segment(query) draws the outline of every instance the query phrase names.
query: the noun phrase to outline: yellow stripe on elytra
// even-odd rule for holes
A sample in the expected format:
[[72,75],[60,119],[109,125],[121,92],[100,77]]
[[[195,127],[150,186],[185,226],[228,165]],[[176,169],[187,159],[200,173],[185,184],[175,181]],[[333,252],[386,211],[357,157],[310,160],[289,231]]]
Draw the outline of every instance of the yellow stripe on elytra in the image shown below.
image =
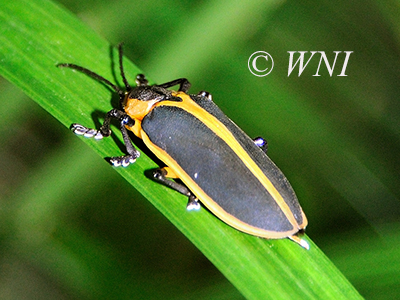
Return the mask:
[[182,92],[173,92],[173,96],[179,97],[183,100],[182,102],[168,101],[164,101],[156,104],[155,106],[173,106],[181,108],[194,116],[208,126],[213,132],[227,143],[231,148],[242,160],[247,167],[260,181],[275,200],[291,224],[297,229],[297,222],[294,217],[285,201],[269,179],[265,175],[257,165],[250,157],[247,152],[243,149],[239,143],[228,129],[215,117],[208,113],[191,99],[190,96]]

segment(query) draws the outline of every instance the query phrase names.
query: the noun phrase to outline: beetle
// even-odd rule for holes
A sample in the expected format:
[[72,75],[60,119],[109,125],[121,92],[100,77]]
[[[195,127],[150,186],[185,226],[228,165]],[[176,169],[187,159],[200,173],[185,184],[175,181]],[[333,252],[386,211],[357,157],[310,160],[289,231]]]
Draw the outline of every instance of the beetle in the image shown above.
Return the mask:
[[[120,108],[110,110],[105,116],[103,125],[97,130],[75,123],[71,125],[71,130],[76,134],[91,138],[100,139],[111,135],[110,123],[113,118],[118,120],[128,155],[113,157],[109,160],[112,165],[125,167],[135,162],[140,154],[133,145],[127,130],[131,131],[167,166],[153,170],[152,175],[155,180],[189,197],[187,209],[199,209],[201,203],[224,222],[240,231],[256,236],[269,239],[289,238],[303,247],[309,249],[308,243],[297,235],[303,232],[307,224],[307,219],[288,180],[267,155],[267,142],[262,138],[251,139],[213,103],[211,94],[204,91],[194,94],[187,93],[191,85],[187,79],[182,78],[158,85],[149,85],[144,75],[136,75],[136,87],[131,87],[125,76],[122,59],[123,53],[122,44],[118,46],[119,56],[119,66],[125,89],[121,89],[103,77],[83,67],[68,63],[57,65],[78,70],[108,85],[120,96]],[[178,91],[168,89],[179,84]]]

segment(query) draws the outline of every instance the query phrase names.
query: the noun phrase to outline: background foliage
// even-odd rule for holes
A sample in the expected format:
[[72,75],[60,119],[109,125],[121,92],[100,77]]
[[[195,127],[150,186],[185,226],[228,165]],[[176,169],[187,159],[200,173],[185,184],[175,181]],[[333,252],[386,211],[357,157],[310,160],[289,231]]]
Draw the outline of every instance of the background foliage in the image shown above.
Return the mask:
[[[393,299],[399,297],[400,241],[399,230],[399,109],[399,3],[395,1],[334,1],[303,1],[301,5],[296,1],[254,1],[250,3],[217,1],[125,1],[63,1],[59,2],[113,44],[125,41],[125,54],[151,78],[159,83],[186,76],[193,84],[192,91],[206,90],[212,93],[215,101],[231,118],[251,136],[263,136],[269,141],[269,154],[290,180],[309,219],[307,233],[366,299]],[[33,295],[41,299],[71,299],[132,298],[132,290],[141,299],[169,298],[243,299],[239,293],[183,235],[97,155],[16,88],[2,79],[0,83],[1,94],[0,143],[0,199],[3,220],[10,216],[22,237],[9,234],[6,230],[10,224],[3,224],[0,239],[0,294],[2,299],[31,299]],[[329,76],[326,70],[318,77],[313,77],[318,62],[313,62],[300,77],[287,75],[288,51],[353,51],[345,77]],[[268,51],[275,58],[275,69],[268,77],[256,78],[247,70],[247,59],[254,51]],[[50,228],[54,238],[53,251],[44,250],[43,235]],[[48,265],[48,253],[57,253],[59,265]],[[15,252],[7,246],[16,240],[25,241],[19,245],[23,251]],[[108,101],[109,94],[105,93],[100,101]]]

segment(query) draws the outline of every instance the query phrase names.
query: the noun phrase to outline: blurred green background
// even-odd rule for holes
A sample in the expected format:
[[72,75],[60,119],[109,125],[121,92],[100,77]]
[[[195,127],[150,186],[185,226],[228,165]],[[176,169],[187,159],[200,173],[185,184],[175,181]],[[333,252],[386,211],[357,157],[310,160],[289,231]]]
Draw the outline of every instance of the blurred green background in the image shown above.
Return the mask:
[[[159,83],[186,76],[192,83],[192,93],[208,90],[223,111],[251,136],[262,136],[269,141],[269,155],[284,172],[293,186],[309,221],[307,233],[366,299],[394,299],[400,297],[400,205],[399,201],[400,123],[400,62],[399,57],[400,5],[398,1],[308,1],[254,1],[250,2],[202,1],[65,1],[60,3],[114,45],[125,41],[125,54],[151,78]],[[0,237],[0,299],[161,299],[244,299],[239,293],[180,232],[118,175],[107,163],[20,91],[2,79],[0,83],[0,202],[2,215]],[[288,51],[325,51],[330,61],[334,58],[333,51],[352,51],[346,72],[347,77],[339,77],[344,55],[339,60],[331,78],[323,64],[319,77],[314,77],[318,63],[316,56],[299,78],[296,72],[287,77]],[[275,68],[269,76],[259,78],[249,72],[246,62],[252,53],[260,50],[269,52],[275,60]],[[48,259],[51,252],[57,259]]]

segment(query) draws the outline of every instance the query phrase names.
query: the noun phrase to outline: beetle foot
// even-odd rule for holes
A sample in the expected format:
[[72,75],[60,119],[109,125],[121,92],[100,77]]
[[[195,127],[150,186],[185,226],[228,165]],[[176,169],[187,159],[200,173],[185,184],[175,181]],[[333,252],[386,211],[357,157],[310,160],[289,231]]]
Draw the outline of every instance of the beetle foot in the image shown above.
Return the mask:
[[79,135],[83,135],[84,137],[91,138],[98,140],[102,139],[104,137],[103,133],[99,130],[88,128],[82,125],[75,123],[71,125],[70,128],[75,134]]
[[200,91],[198,94],[198,96],[204,97],[211,101],[212,101],[212,95],[208,92],[204,91]]
[[195,210],[200,210],[201,206],[198,199],[193,195],[190,195],[189,198],[189,200],[186,208],[188,211]]
[[125,167],[130,166],[128,165],[133,164],[140,155],[140,152],[137,151],[134,155],[128,155],[116,157],[111,157],[109,160],[110,164],[111,164],[116,167],[122,166]]
[[292,235],[294,236],[289,236],[288,238],[298,244],[305,249],[308,250],[310,249],[310,247],[307,241],[302,239],[296,235]]
[[267,153],[268,148],[268,144],[266,140],[265,139],[261,137],[258,137],[253,139],[254,144],[258,147],[265,153]]
[[146,75],[140,74],[139,73],[136,77],[136,82],[137,86],[148,86],[148,81],[145,76]]

